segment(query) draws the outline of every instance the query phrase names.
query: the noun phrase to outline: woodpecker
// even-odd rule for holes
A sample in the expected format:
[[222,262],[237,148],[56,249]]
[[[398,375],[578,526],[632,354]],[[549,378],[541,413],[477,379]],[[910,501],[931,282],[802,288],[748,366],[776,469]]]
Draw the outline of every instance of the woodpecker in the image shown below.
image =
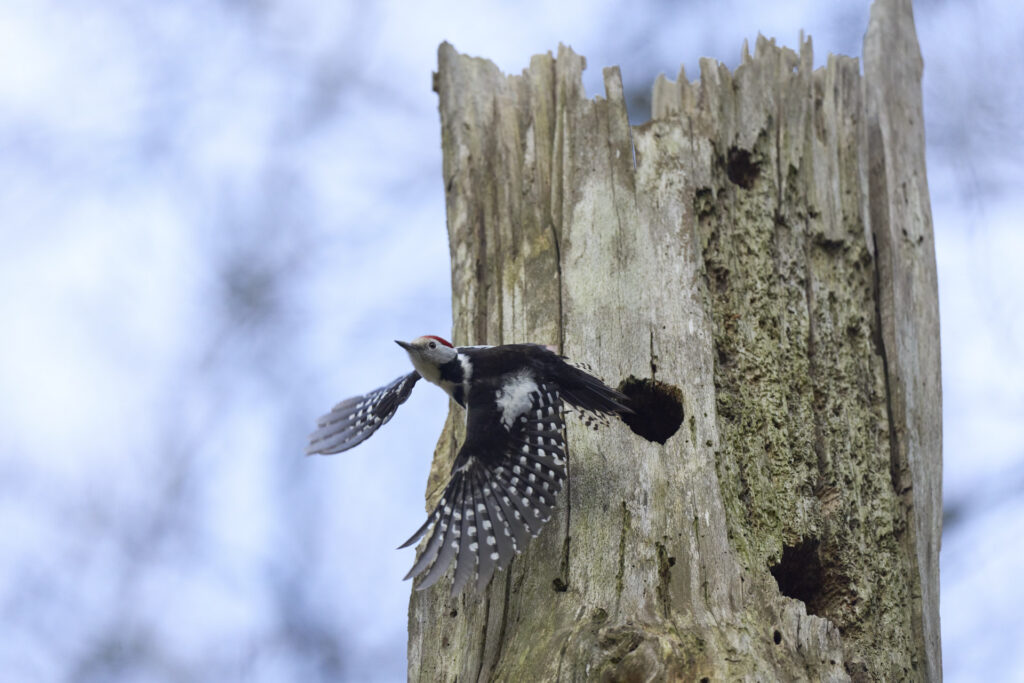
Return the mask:
[[566,477],[563,401],[582,416],[589,427],[607,423],[608,416],[631,413],[627,397],[543,345],[533,344],[455,347],[440,336],[426,335],[409,342],[396,341],[408,354],[415,370],[369,393],[343,401],[318,420],[318,428],[310,436],[306,454],[336,454],[358,445],[388,422],[421,378],[439,386],[466,412],[466,436],[454,462],[442,497],[423,525],[399,548],[409,547],[430,531],[427,543],[405,579],[424,575],[416,590],[432,586],[455,560],[452,596],[458,595],[473,575],[479,590],[538,534],[550,515]]

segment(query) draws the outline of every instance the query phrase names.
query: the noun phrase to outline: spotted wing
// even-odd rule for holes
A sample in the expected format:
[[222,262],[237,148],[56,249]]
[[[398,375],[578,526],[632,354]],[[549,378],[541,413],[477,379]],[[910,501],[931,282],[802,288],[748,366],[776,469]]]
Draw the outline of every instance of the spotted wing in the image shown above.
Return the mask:
[[535,537],[549,518],[566,477],[566,460],[560,397],[555,387],[531,382],[532,387],[511,415],[492,402],[469,403],[467,419],[467,438],[453,465],[451,476],[440,501],[423,525],[400,547],[407,547],[429,532],[428,540],[406,579],[422,575],[417,591],[432,586],[455,560],[452,596],[458,595],[470,578],[475,578],[478,589],[483,589],[496,570],[504,569],[515,555],[523,550],[531,537]]
[[420,376],[416,371],[396,379],[387,385],[366,394],[348,399],[338,404],[328,413],[318,419],[318,429],[310,435],[305,454],[335,454],[352,448],[371,436],[374,432],[391,419],[400,404],[406,401]]

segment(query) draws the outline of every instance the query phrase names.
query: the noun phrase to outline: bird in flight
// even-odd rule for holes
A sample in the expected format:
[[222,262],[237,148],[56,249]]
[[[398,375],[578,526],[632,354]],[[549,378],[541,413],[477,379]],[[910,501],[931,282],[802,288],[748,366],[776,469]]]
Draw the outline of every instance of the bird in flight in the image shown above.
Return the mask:
[[426,335],[409,342],[396,341],[408,354],[415,370],[369,393],[342,401],[318,420],[318,428],[310,436],[306,454],[335,454],[359,445],[390,419],[421,377],[439,386],[466,411],[466,436],[454,462],[440,501],[423,524],[400,548],[409,547],[429,532],[429,539],[405,579],[425,574],[416,587],[419,591],[434,584],[455,560],[452,596],[457,596],[472,577],[479,590],[538,534],[550,515],[566,477],[563,405],[568,404],[592,427],[607,423],[608,416],[632,413],[626,396],[541,344],[456,347],[440,336]]

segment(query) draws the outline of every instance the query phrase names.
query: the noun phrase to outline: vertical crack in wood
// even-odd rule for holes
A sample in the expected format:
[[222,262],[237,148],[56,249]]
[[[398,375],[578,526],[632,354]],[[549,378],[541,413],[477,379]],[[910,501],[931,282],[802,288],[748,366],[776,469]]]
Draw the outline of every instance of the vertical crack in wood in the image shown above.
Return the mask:
[[572,506],[571,487],[571,460],[567,455],[566,460],[566,471],[567,475],[565,479],[564,490],[566,517],[565,533],[562,548],[562,555],[559,572],[562,579],[562,591],[567,590],[570,583],[570,556],[571,534],[571,510]]
[[515,560],[515,556],[509,561],[509,566],[505,568],[505,583],[503,601],[501,615],[501,623],[498,635],[498,644],[493,656],[493,663],[491,669],[492,674],[494,668],[500,660],[506,640],[506,634],[508,618],[512,579],[512,571]]
[[[556,123],[554,127],[550,161],[552,186],[549,198],[549,206],[558,208],[557,216],[551,214],[546,222],[551,232],[555,263],[557,302],[557,324],[558,338],[555,342],[561,354],[565,354],[565,331],[562,251],[561,244],[561,236],[564,230],[562,208],[564,197],[560,194],[556,195],[556,188],[560,189],[564,187],[563,182],[556,182],[556,178],[562,181],[564,142],[563,114],[566,108],[566,102],[558,100],[558,80],[556,76],[553,80]],[[566,590],[570,582],[570,554],[572,510],[571,471],[572,463],[569,455],[571,451],[568,430],[563,427],[562,434],[566,447],[566,477],[563,494],[565,503],[565,526],[562,555],[560,566],[560,575]]]
[[626,501],[621,501],[621,526],[618,553],[618,567],[616,577],[616,612],[618,612],[621,602],[622,594],[624,586],[625,562],[625,552],[627,532],[630,524],[631,515],[627,507]]
[[[868,180],[869,207],[874,249],[874,292],[875,296],[876,332],[873,336],[877,351],[882,360],[885,380],[886,403],[889,432],[891,486],[898,497],[905,493],[903,483],[903,467],[900,454],[898,425],[893,411],[896,399],[885,340],[885,323],[884,312],[887,306],[883,300],[886,294],[884,284],[886,278],[891,278],[890,248],[884,237],[889,231],[889,217],[883,206],[883,198],[888,197],[888,191],[881,132],[876,123],[869,123],[867,140],[869,164]],[[879,234],[884,236],[880,244]]]
[[556,282],[557,296],[557,304],[558,338],[555,342],[560,353],[565,354],[564,343],[565,333],[564,328],[565,324],[563,312],[563,296],[562,285],[563,279],[559,230],[555,225],[553,221],[547,221],[552,235],[557,283]]
[[657,370],[656,358],[654,350],[654,326],[652,325],[649,329],[649,349],[651,373],[651,379],[655,381]]
[[[670,585],[671,583],[671,567],[674,565],[675,559],[669,556],[665,543],[660,542],[655,542],[658,567],[658,583],[656,589],[656,594],[658,602],[662,612],[661,616],[666,619],[670,619],[672,612],[672,605]],[[666,536],[663,540],[668,540]]]
[[[701,569],[701,594],[706,605],[710,605],[709,581],[706,571]],[[701,544],[700,523],[698,515],[694,513],[693,518],[692,531],[695,547],[699,552]]]
[[482,291],[478,292],[475,303],[476,309],[473,321],[473,331],[474,337],[469,343],[474,344],[487,343],[487,323],[490,318],[488,306],[488,295],[491,285],[487,267],[487,231],[483,216],[477,216],[475,224],[476,231],[476,260],[475,267],[478,286]]
[[473,679],[476,681],[487,680],[482,678],[482,674],[485,663],[485,658],[487,639],[487,633],[489,625],[490,606],[491,602],[489,593],[484,599],[484,615],[482,621],[479,651],[478,652],[478,665],[476,675]]

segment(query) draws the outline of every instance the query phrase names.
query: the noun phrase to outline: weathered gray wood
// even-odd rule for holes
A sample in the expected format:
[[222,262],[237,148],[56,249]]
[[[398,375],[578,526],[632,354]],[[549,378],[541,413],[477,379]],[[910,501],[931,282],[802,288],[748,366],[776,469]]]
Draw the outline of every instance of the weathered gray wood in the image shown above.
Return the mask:
[[[759,680],[938,679],[941,675],[936,612],[940,444],[936,288],[920,125],[920,66],[907,5],[899,0],[880,0],[873,11],[863,79],[855,59],[831,56],[826,67],[813,71],[809,39],[798,54],[761,38],[734,73],[710,60],[702,60],[700,80],[655,83],[652,122],[630,128],[618,69],[604,69],[606,97],[586,100],[580,83],[584,60],[568,49],[535,58],[521,76],[504,77],[492,64],[441,45],[438,79],[453,282],[454,338],[459,343],[553,343],[615,384],[633,376],[678,388],[685,414],[683,426],[664,444],[648,441],[618,422],[599,433],[569,424],[570,480],[557,513],[539,537],[482,594],[469,591],[452,601],[446,581],[413,596],[410,606],[409,676],[415,680]],[[427,499],[433,504],[461,436],[461,415],[453,413],[439,443]]]
[[871,195],[870,221],[877,249],[881,327],[887,361],[889,398],[892,420],[891,438],[893,476],[908,518],[907,553],[915,559],[920,576],[920,592],[914,595],[915,638],[921,645],[929,680],[941,680],[941,648],[939,614],[939,552],[941,541],[942,422],[939,323],[935,253],[925,160],[925,145],[921,83],[923,64],[916,37],[910,0],[876,3],[872,9],[870,26],[864,44],[867,147]]

